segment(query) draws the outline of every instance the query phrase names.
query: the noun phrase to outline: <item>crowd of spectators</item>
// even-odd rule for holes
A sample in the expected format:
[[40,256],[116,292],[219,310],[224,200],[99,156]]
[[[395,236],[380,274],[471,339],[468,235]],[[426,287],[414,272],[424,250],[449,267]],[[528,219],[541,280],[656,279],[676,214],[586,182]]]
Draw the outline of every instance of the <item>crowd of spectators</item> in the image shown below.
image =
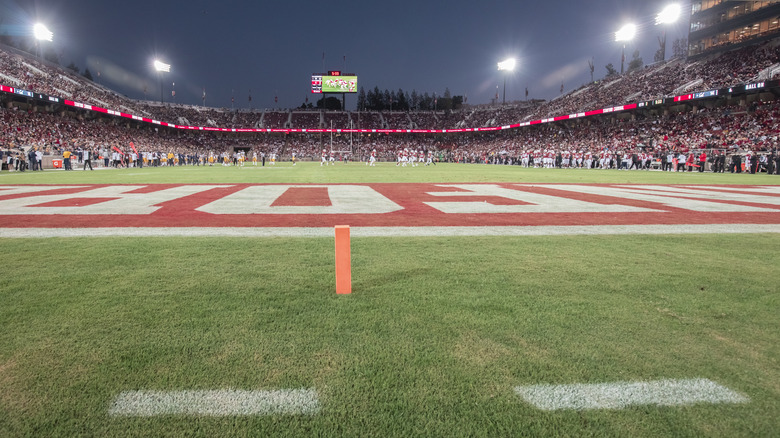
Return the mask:
[[[90,150],[101,157],[116,150],[127,156],[136,151],[181,156],[183,162],[199,162],[205,157],[239,149],[288,157],[295,153],[298,159],[318,159],[323,148],[338,150],[350,159],[363,160],[375,150],[379,160],[395,160],[400,149],[436,150],[441,160],[464,162],[520,163],[524,154],[568,155],[609,153],[615,155],[642,153],[659,160],[672,151],[689,154],[693,151],[721,151],[733,154],[766,154],[776,150],[779,136],[780,105],[774,103],[737,107],[711,106],[685,112],[654,116],[647,113],[635,113],[633,118],[604,117],[535,126],[525,129],[456,135],[337,135],[331,140],[320,135],[234,134],[176,130],[104,116],[67,111],[54,113],[33,105],[29,111],[9,106],[1,111],[0,148],[6,157],[27,154],[31,149],[49,155]],[[0,49],[0,82],[23,88],[182,125],[236,128],[316,128],[333,126],[338,129],[351,127],[363,129],[444,129],[491,127],[671,95],[677,93],[724,87],[753,80],[759,72],[780,62],[780,51],[774,41],[690,63],[679,59],[657,64],[635,72],[598,81],[547,102],[476,108],[458,111],[372,112],[314,111],[309,112],[234,110],[130,100],[67,70],[12,50]]]
[[[331,128],[331,125],[335,129],[346,129],[350,128],[350,113],[342,111],[327,111],[323,113],[323,118],[326,128]],[[356,119],[355,121],[352,121],[352,126],[357,127]]]
[[383,119],[382,114],[377,112],[357,112],[352,114],[353,124],[359,129],[384,129],[385,127]]
[[364,160],[374,151],[379,160],[394,161],[401,150],[437,151],[438,159],[454,162],[520,164],[524,154],[576,156],[590,154],[596,156],[607,153],[613,156],[642,153],[658,161],[671,152],[689,154],[705,151],[711,156],[721,152],[731,155],[770,155],[776,151],[780,137],[780,101],[753,104],[749,107],[714,107],[656,117],[645,115],[635,119],[604,117],[584,121],[536,125],[524,129],[455,135],[367,134],[303,134],[293,135],[257,133],[242,134],[183,131],[137,123],[131,125],[109,117],[81,118],[66,114],[22,110],[14,108],[0,110],[3,122],[0,134],[0,148],[6,157],[28,153],[32,148],[46,155],[61,156],[66,150],[78,155],[79,151],[89,150],[101,157],[116,150],[128,156],[137,151],[182,156],[182,162],[194,162],[210,155],[218,156],[238,150],[276,155],[281,159],[295,155],[299,159],[318,160],[322,149],[339,151],[339,159]]
[[677,59],[647,67],[621,76],[617,75],[586,85],[568,94],[537,106],[532,110],[517,114],[523,121],[539,119],[636,102],[672,96],[676,93],[687,93],[727,87],[750,81],[756,78],[761,71],[780,62],[780,48],[775,40],[759,45],[746,47],[690,63],[681,59]]
[[310,112],[293,112],[291,122],[293,128],[306,128],[304,129],[321,128],[321,112]]
[[410,112],[409,115],[415,129],[435,129],[440,125],[435,112]]
[[675,94],[725,87],[754,80],[763,69],[780,63],[780,51],[775,40],[758,45],[750,46],[694,62],[678,59],[656,64],[622,75],[615,75],[583,86],[578,89],[549,101],[535,104],[525,103],[494,107],[432,112],[391,112],[387,113],[367,112],[293,112],[291,120],[289,111],[230,110],[226,109],[131,100],[70,71],[8,48],[0,51],[0,81],[32,91],[44,93],[98,106],[122,111],[180,125],[237,128],[285,128],[290,127],[311,129],[322,127],[323,117],[328,128],[331,119],[345,129],[350,121],[364,129],[446,129],[492,127],[652,99],[671,96]]
[[261,127],[265,129],[282,129],[287,127],[290,116],[289,112],[270,111],[266,111],[263,115],[262,120]]
[[392,129],[411,129],[411,121],[407,112],[384,112],[383,115],[386,126],[390,127]]

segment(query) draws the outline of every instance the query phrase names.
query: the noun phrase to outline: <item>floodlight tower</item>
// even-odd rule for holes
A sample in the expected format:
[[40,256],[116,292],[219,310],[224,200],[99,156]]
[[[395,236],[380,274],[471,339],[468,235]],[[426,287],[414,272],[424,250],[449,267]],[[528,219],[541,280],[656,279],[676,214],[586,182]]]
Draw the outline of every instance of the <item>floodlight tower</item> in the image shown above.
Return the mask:
[[615,41],[623,43],[622,47],[621,62],[621,76],[624,72],[625,48],[627,42],[633,40],[636,33],[636,26],[633,24],[625,24],[620,30],[615,33]]
[[161,105],[163,102],[163,90],[162,73],[166,72],[170,72],[170,65],[162,62],[156,59],[153,64],[155,69],[158,73],[160,81],[161,95]]
[[[670,4],[663,9],[656,17],[655,24],[658,25],[664,25],[671,24],[677,21],[681,13],[681,6],[678,4]],[[665,60],[666,38],[666,27],[664,27],[661,39],[661,43],[662,61]]]
[[44,24],[38,23],[33,26],[33,35],[36,40],[36,44],[38,49],[38,55],[42,60],[42,53],[40,45],[42,41],[47,41],[51,42],[53,39],[53,34]]
[[[505,60],[497,63],[498,69],[500,71],[512,72],[516,65],[516,60],[513,58],[509,58]],[[506,77],[508,73],[504,73],[504,77],[503,92],[503,96],[502,105],[505,105],[506,89]]]

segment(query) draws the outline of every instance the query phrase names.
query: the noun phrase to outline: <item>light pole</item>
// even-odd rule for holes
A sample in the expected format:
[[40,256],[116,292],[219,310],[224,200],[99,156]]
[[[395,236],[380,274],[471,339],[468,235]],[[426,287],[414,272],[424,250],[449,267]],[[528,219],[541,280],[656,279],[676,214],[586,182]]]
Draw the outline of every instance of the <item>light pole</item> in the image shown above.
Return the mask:
[[[670,4],[663,9],[656,17],[655,24],[658,25],[662,25],[674,23],[679,17],[681,13],[681,8],[679,4]],[[661,47],[662,57],[661,61],[665,61],[666,35],[666,28],[664,27],[661,40]]]
[[[513,58],[509,58],[505,60],[497,63],[498,69],[500,71],[512,72],[516,65],[516,60]],[[506,77],[508,73],[505,73],[504,75],[503,94],[502,105],[505,105],[506,89]]]
[[161,105],[163,102],[163,91],[162,72],[170,72],[170,65],[162,62],[156,59],[153,64],[156,71],[157,71],[160,78],[161,98]]
[[38,23],[33,26],[33,35],[36,40],[36,44],[38,48],[38,57],[43,60],[41,46],[41,41],[47,41],[51,42],[53,39],[53,34],[44,24]]
[[625,24],[620,30],[615,33],[615,41],[623,43],[622,47],[621,64],[621,76],[624,72],[625,50],[626,42],[633,40],[636,33],[636,26],[633,24]]

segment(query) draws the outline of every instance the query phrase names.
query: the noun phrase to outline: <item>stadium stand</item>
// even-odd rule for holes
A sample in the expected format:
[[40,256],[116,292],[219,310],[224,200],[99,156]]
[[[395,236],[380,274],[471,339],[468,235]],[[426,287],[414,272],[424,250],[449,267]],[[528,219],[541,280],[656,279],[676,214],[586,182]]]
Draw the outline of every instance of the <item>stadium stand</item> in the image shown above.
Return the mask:
[[[350,113],[341,111],[329,111],[323,113],[324,127],[329,128],[333,127],[333,129],[348,129],[350,126]],[[354,126],[357,127],[356,122],[353,122]]]
[[411,129],[412,124],[407,112],[383,112],[384,119],[388,127],[390,127],[393,129]]
[[265,111],[263,115],[261,121],[261,128],[284,128],[289,127],[289,121],[291,116],[290,112]]
[[305,129],[314,129],[321,128],[321,113],[318,111],[315,112],[310,111],[306,112],[292,112],[291,125],[292,128]]
[[437,129],[439,123],[434,112],[410,112],[409,115],[415,129]]
[[[561,122],[497,132],[454,135],[358,135],[353,138],[335,136],[333,146],[321,136],[257,134],[227,136],[206,132],[183,132],[135,121],[128,121],[71,108],[52,107],[3,93],[2,127],[0,145],[5,157],[13,157],[35,146],[51,156],[62,154],[63,149],[109,151],[116,147],[129,153],[129,142],[148,152],[172,152],[189,157],[202,157],[239,148],[291,156],[294,151],[299,159],[318,159],[323,148],[352,152],[353,159],[362,159],[376,149],[381,159],[394,161],[399,149],[438,150],[445,161],[519,164],[524,152],[559,155],[600,154],[647,153],[657,160],[672,150],[684,153],[701,150],[724,151],[733,154],[768,153],[777,149],[780,113],[778,102],[763,103],[760,99],[733,101],[722,99],[651,111],[639,110],[629,113]],[[4,46],[0,47],[0,83],[165,121],[179,125],[228,128],[329,128],[331,121],[336,129],[348,128],[350,120],[357,129],[443,129],[495,127],[639,101],[775,78],[780,71],[780,50],[775,40],[688,62],[678,58],[621,76],[600,80],[546,102],[515,103],[510,105],[474,107],[453,111],[376,112],[264,111],[242,111],[128,99],[65,69]]]
[[351,115],[353,122],[357,127],[359,129],[382,129],[385,127],[384,124],[383,119],[381,114],[376,112],[356,112]]

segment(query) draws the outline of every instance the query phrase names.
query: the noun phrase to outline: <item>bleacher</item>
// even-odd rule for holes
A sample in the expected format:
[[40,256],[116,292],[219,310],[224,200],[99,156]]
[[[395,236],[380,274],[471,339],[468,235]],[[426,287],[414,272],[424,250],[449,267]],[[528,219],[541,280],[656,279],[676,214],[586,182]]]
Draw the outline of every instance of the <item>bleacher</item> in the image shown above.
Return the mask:
[[291,121],[291,127],[297,129],[315,129],[320,128],[321,120],[321,114],[319,111],[313,112],[314,111],[301,112],[293,111]]

